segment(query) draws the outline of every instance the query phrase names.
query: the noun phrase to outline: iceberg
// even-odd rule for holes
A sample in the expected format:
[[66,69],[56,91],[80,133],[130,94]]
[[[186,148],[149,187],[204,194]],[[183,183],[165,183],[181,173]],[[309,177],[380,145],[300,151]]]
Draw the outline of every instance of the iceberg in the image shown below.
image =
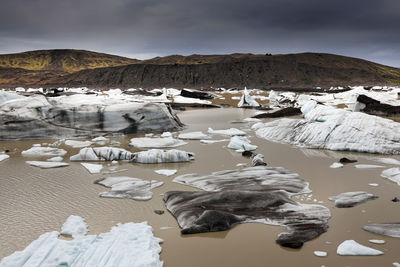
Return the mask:
[[0,162],[1,162],[9,158],[11,156],[4,154],[0,154]]
[[384,166],[377,165],[363,164],[358,164],[354,166],[355,168],[362,169],[370,169],[379,168],[383,168]]
[[314,255],[318,256],[319,257],[326,257],[327,256],[327,252],[323,251],[314,251]]
[[282,246],[298,248],[305,242],[315,238],[327,230],[327,223],[330,216],[330,210],[322,205],[300,204],[289,198],[294,195],[310,193],[308,183],[299,178],[298,174],[293,174],[280,167],[275,168],[262,166],[215,172],[209,175],[189,174],[178,176],[172,181],[185,185],[201,189],[206,191],[169,191],[164,194],[164,200],[167,208],[177,220],[183,234],[189,234],[227,230],[240,223],[255,222],[274,225],[281,225],[286,227],[287,231],[279,234],[276,242]]
[[60,234],[71,236],[74,238],[87,235],[88,230],[88,226],[82,217],[73,215],[72,215],[68,217],[66,221],[62,226]]
[[272,141],[296,145],[301,147],[362,152],[371,153],[394,154],[400,154],[400,131],[398,131],[400,124],[391,120],[358,112],[352,112],[327,106],[319,105],[313,101],[309,101],[301,108],[305,119],[292,119],[284,118],[265,123],[258,123],[253,125],[252,129],[256,130],[257,136]]
[[267,165],[264,160],[264,155],[262,154],[256,154],[252,159],[251,165],[252,167],[259,166],[265,166]]
[[108,192],[102,192],[98,195],[102,197],[117,198],[127,198],[137,200],[148,200],[152,198],[153,194],[150,190],[154,188],[159,187],[165,183],[155,180],[148,181],[137,178],[123,176],[121,177],[113,177],[103,178],[95,181],[96,184],[101,184],[112,189]]
[[392,158],[375,158],[374,160],[381,163],[392,165],[400,165],[400,161]]
[[234,128],[232,128],[224,130],[213,130],[212,128],[208,128],[208,133],[213,134],[218,134],[232,136],[242,136],[246,135],[246,133],[238,129]]
[[230,141],[227,147],[231,149],[233,149],[237,151],[237,152],[250,151],[256,150],[258,148],[256,145],[252,145],[250,144],[250,140],[245,137],[237,136],[233,136],[230,140]]
[[241,108],[248,108],[259,107],[260,105],[249,93],[247,90],[246,86],[243,91],[243,93],[238,104],[238,107]]
[[390,180],[396,183],[400,186],[400,168],[396,167],[398,168],[392,168],[382,171],[381,176],[382,177]]
[[93,148],[84,148],[80,150],[78,154],[71,156],[70,159],[72,161],[105,161],[122,160],[126,160],[130,161],[134,159],[134,154],[126,150],[118,148],[110,147],[97,147]]
[[209,136],[205,134],[200,131],[195,131],[197,132],[193,132],[183,133],[179,134],[178,137],[180,139],[199,140],[200,139],[207,139],[211,138]]
[[383,253],[384,252],[365,246],[360,244],[353,240],[346,240],[340,244],[337,249],[337,253],[338,255],[349,256],[369,256],[382,255]]
[[66,150],[57,148],[49,147],[37,147],[37,146],[21,152],[22,156],[35,156],[39,157],[44,156],[62,156],[66,154],[67,152]]
[[85,141],[71,140],[67,140],[66,139],[65,144],[74,148],[78,148],[87,147],[93,144],[93,142],[89,141]]
[[334,201],[336,207],[341,208],[350,208],[365,202],[369,200],[372,200],[378,198],[378,197],[372,194],[365,192],[360,192],[362,191],[358,192],[347,192],[331,197],[328,198],[329,200]]
[[155,170],[156,173],[162,175],[169,176],[173,175],[178,171],[175,169],[162,169],[158,170]]
[[343,168],[344,165],[342,163],[335,162],[329,166],[331,167],[329,168]]
[[136,102],[134,97],[121,94],[108,95],[104,94],[76,94],[71,96],[46,97],[42,95],[35,95],[11,100],[0,104],[0,140],[41,139],[69,137],[87,137],[95,135],[137,133],[155,131],[179,130],[184,126],[171,108],[162,103]]
[[[56,231],[50,232],[43,234],[29,245],[22,251],[15,252],[9,256],[2,259],[0,263],[0,267],[11,267],[22,266],[26,267],[49,266],[68,266],[72,267],[85,266],[95,266],[104,267],[109,266],[158,267],[162,267],[163,263],[158,256],[161,251],[160,243],[162,239],[154,237],[152,227],[145,222],[139,223],[131,223],[117,224],[109,232],[93,235],[76,236],[71,240],[63,240],[58,238],[60,233]],[[80,227],[81,223],[75,226]]]
[[152,150],[138,152],[134,153],[133,163],[134,162],[150,164],[159,163],[182,162],[188,162],[192,160],[194,160],[194,153],[174,149],[170,150],[150,149]]
[[94,174],[100,173],[103,167],[103,165],[99,164],[83,163],[81,163],[82,166],[86,168],[89,172],[89,173]]
[[69,164],[64,162],[60,162],[42,161],[26,161],[26,163],[32,166],[39,167],[44,169],[53,168],[69,166]]
[[230,141],[229,139],[225,139],[213,140],[209,140],[201,139],[200,142],[206,144],[211,144],[221,142]]
[[377,234],[393,237],[398,238],[400,238],[400,223],[398,222],[395,222],[391,223],[380,223],[370,224],[363,226],[363,229],[370,232]]
[[151,138],[147,137],[143,137],[141,138],[132,138],[129,145],[133,147],[142,148],[165,148],[176,147],[181,146],[187,144],[187,143],[181,140],[175,139],[171,137]]

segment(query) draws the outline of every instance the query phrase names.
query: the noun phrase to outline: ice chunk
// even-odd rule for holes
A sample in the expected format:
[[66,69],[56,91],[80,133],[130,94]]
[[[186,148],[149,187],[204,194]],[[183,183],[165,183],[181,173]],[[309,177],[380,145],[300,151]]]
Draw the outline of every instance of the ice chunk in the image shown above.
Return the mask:
[[323,251],[314,251],[314,255],[318,256],[319,257],[326,257],[327,256],[327,252]]
[[379,184],[375,183],[369,183],[368,185],[375,187],[379,186]]
[[101,136],[94,138],[90,141],[97,142],[105,142],[109,140],[108,138]]
[[229,141],[229,139],[212,140],[207,140],[201,139],[200,142],[206,144],[211,144],[221,142]]
[[161,135],[161,137],[172,137],[172,133],[170,132],[163,132]]
[[312,109],[303,111],[305,119],[294,119],[284,118],[264,123],[258,123],[252,127],[256,132],[257,136],[271,141],[292,144],[302,147],[323,149],[352,151],[372,153],[393,154],[400,154],[400,131],[398,131],[400,124],[391,120],[358,112],[351,112],[327,106],[317,105]]
[[163,185],[163,182],[155,180],[148,181],[137,178],[123,176],[121,177],[111,177],[99,179],[95,183],[103,185],[107,187],[111,187],[111,190],[108,192],[103,192],[98,195],[102,197],[119,198],[128,198],[136,200],[148,200],[152,198],[153,194],[150,190],[157,187]]
[[175,139],[171,137],[159,138],[153,138],[144,137],[140,138],[132,138],[130,141],[130,146],[136,147],[139,148],[163,148],[176,147],[181,146],[187,144],[187,143],[181,140]]
[[205,134],[200,131],[198,131],[194,132],[182,133],[178,135],[178,138],[183,139],[196,140],[203,139],[207,139],[211,138],[209,136]]
[[26,161],[26,163],[32,166],[39,167],[44,169],[53,168],[69,166],[69,164],[64,162],[58,162],[40,161]]
[[81,163],[82,166],[86,168],[89,172],[89,173],[94,174],[100,173],[101,169],[102,171],[103,165],[99,164],[83,163]]
[[385,163],[383,164],[396,165],[400,165],[400,161],[392,158],[375,158],[374,160],[378,162]]
[[235,136],[233,136],[230,140],[230,141],[227,147],[231,149],[237,150],[239,152],[248,151],[252,151],[257,149],[257,147],[256,145],[252,145],[250,144],[250,140],[245,137]]
[[365,169],[378,168],[382,168],[385,166],[377,165],[362,164],[359,164],[355,165],[355,168],[361,169]]
[[393,237],[400,238],[400,224],[399,222],[395,222],[393,223],[379,223],[371,224],[363,226],[363,229],[370,232],[387,236]]
[[396,183],[400,186],[400,168],[396,167],[398,168],[393,168],[387,169],[383,171],[382,170],[381,177],[386,178]]
[[65,144],[74,148],[78,148],[87,147],[93,144],[93,142],[89,141],[85,141],[71,140],[67,140],[66,139]]
[[372,194],[365,192],[346,192],[332,197],[327,198],[330,199],[328,200],[334,201],[336,207],[341,208],[347,208],[356,206],[369,200],[372,200],[378,198],[378,197]]
[[110,147],[97,147],[95,148],[84,148],[80,150],[78,154],[71,156],[70,159],[72,161],[103,161],[124,160],[133,160],[134,156],[134,154],[126,150],[118,148]]
[[159,174],[163,175],[168,176],[174,175],[177,171],[176,169],[161,169],[159,170],[155,170],[156,173]]
[[68,217],[68,218],[61,228],[61,234],[71,236],[74,238],[81,237],[79,236],[84,236],[87,234],[88,230],[87,231],[88,226],[82,217],[73,215],[72,215]]
[[0,154],[0,162],[1,162],[9,158],[11,156],[4,154]]
[[233,136],[242,136],[246,135],[246,133],[238,129],[234,128],[232,128],[224,130],[213,130],[212,128],[208,128],[208,133],[213,134],[217,134]]
[[382,240],[372,239],[368,241],[375,244],[385,244],[385,240]]
[[133,161],[135,162],[142,163],[150,163],[148,164],[157,163],[181,162],[187,162],[194,159],[194,153],[174,149],[170,150],[150,149],[152,150],[138,152],[134,153],[134,157]]
[[342,163],[335,162],[329,166],[331,167],[329,168],[343,168],[344,165]]
[[49,147],[33,147],[20,153],[24,156],[62,156],[66,154],[67,152],[66,150],[57,148]]
[[124,266],[142,267],[144,266],[155,267],[162,267],[163,263],[158,256],[161,251],[160,244],[162,239],[154,237],[152,227],[147,224],[147,221],[142,223],[131,223],[119,224],[111,228],[110,232],[94,235],[80,236],[72,240],[66,240],[58,239],[59,232],[55,231],[46,233],[42,235],[23,250],[14,253],[9,256],[2,259],[0,263],[0,267],[11,267],[22,266],[27,267],[48,266]]
[[56,156],[58,157],[53,157],[49,159],[47,159],[47,161],[56,162],[61,162],[63,159],[63,157],[62,157]]
[[338,255],[349,256],[369,256],[382,255],[383,253],[384,252],[368,247],[364,246],[360,244],[353,240],[346,240],[339,245],[337,249],[337,253]]
[[241,96],[240,100],[238,104],[238,107],[259,107],[260,105],[249,93],[247,90],[246,86],[243,91],[242,98]]
[[265,166],[267,165],[264,160],[264,155],[262,154],[258,154],[256,155],[252,158],[251,166],[252,164],[253,168],[255,166]]

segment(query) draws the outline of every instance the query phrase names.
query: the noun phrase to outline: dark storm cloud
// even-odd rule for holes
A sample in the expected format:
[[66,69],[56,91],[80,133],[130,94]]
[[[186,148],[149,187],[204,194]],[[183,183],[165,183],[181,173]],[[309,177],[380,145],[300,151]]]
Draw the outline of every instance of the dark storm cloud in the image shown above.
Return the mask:
[[400,0],[338,0],[334,1],[308,0],[249,0],[245,1],[233,0],[163,0],[1,0],[0,5],[0,53],[16,52],[24,50],[59,48],[78,48],[120,54],[135,57],[146,57],[171,54],[253,52],[254,53],[284,53],[310,51],[328,52],[364,58],[391,65],[400,66]]

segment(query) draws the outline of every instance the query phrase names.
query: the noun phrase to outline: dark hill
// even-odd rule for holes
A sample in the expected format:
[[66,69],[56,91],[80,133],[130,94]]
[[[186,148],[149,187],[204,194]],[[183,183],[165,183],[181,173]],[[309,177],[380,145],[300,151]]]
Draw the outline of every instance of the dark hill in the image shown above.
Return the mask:
[[101,53],[82,50],[66,49],[56,49],[54,50],[41,50],[12,54],[6,54],[0,55],[0,67],[5,68],[18,68],[36,71],[54,71],[71,73],[85,69],[92,69],[102,67],[109,67],[118,66],[137,63],[139,60]]
[[70,86],[108,87],[118,87],[122,88],[135,87],[149,88],[160,87],[192,88],[205,89],[219,87],[231,88],[247,86],[253,88],[302,88],[356,85],[380,85],[400,83],[400,69],[390,67],[360,59],[329,54],[313,53],[303,53],[301,54],[273,55],[262,55],[242,54],[201,56],[203,55],[181,56],[170,56],[162,58],[156,58],[131,65],[109,68],[102,68],[77,72],[52,81],[54,85],[62,84]]

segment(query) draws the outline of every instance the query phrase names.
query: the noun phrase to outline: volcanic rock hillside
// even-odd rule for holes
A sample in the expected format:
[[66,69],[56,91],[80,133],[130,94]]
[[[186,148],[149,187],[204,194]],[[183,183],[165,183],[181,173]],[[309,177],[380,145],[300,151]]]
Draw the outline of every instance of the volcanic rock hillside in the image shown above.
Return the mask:
[[[9,64],[6,69],[0,67],[0,85],[12,87],[19,86],[42,86],[46,87],[61,86],[71,87],[84,86],[98,88],[110,88],[114,87],[123,88],[138,87],[147,88],[164,87],[208,89],[219,87],[231,88],[236,87],[272,88],[277,89],[281,88],[308,89],[318,86],[322,87],[356,85],[400,85],[400,69],[386,66],[360,59],[330,54],[314,53],[309,53],[278,55],[267,54],[263,55],[245,54],[217,55],[192,55],[188,56],[174,55],[141,61],[85,51],[87,55],[81,58],[70,56],[66,59],[61,56],[52,58],[51,64],[41,62],[44,57],[38,57],[29,64],[21,59],[19,64]],[[24,71],[10,66],[24,67]]]

